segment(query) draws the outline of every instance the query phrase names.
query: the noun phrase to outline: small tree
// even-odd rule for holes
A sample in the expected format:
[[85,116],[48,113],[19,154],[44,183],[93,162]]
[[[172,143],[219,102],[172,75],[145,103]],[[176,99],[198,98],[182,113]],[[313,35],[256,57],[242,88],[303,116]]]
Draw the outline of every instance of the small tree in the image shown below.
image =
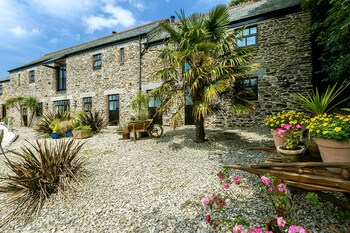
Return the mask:
[[[252,70],[253,66],[248,63],[251,53],[251,49],[247,48],[238,48],[236,42],[236,36],[238,32],[228,33],[228,27],[230,20],[228,10],[226,6],[220,5],[211,10],[208,15],[194,14],[187,18],[182,10],[178,16],[180,21],[178,25],[170,24],[163,24],[163,27],[169,35],[169,46],[160,52],[159,58],[165,66],[154,73],[156,79],[160,79],[164,82],[161,86],[153,90],[153,94],[163,99],[158,111],[165,111],[175,105],[175,112],[172,118],[172,123],[173,127],[179,126],[178,121],[182,119],[184,103],[184,92],[188,90],[188,94],[191,98],[193,102],[193,110],[192,114],[195,120],[196,134],[196,141],[200,143],[205,141],[205,135],[204,122],[207,116],[215,111],[220,95],[233,86],[234,80],[248,76],[246,72]],[[185,71],[184,66],[190,68]]]
[[40,103],[39,101],[36,97],[30,96],[23,99],[23,105],[29,108],[30,112],[30,116],[28,122],[28,126],[31,126],[31,124],[33,120],[34,116],[36,112],[39,108],[40,107]]
[[136,117],[137,120],[144,120],[148,118],[148,105],[149,99],[148,95],[144,94],[140,91],[137,94],[136,98],[132,101],[131,106],[133,110],[138,112],[137,116]]
[[17,96],[13,97],[6,99],[5,103],[6,107],[10,108],[13,107],[19,112],[20,118],[20,124],[22,127],[23,123],[23,118],[21,112],[22,107],[24,99],[24,97],[20,96]]

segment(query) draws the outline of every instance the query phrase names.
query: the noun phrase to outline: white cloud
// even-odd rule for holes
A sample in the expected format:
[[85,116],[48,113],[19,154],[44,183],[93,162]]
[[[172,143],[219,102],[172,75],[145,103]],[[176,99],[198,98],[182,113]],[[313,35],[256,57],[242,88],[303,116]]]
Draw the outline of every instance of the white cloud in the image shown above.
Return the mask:
[[97,16],[93,15],[82,17],[82,21],[84,25],[85,25],[87,29],[86,30],[87,33],[92,33],[97,30],[101,30],[105,28],[111,28],[116,27],[120,25],[124,27],[129,27],[135,24],[135,19],[131,11],[130,11],[118,6],[116,6],[110,3],[105,4],[101,9],[104,13],[109,15],[110,16],[100,15]]
[[21,37],[35,35],[39,35],[40,33],[39,29],[35,28],[34,28],[30,30],[28,30],[18,25],[16,25],[16,26],[9,29],[13,36],[14,35],[16,37]]
[[90,0],[73,0],[75,1],[69,0],[27,0],[28,5],[40,13],[49,15],[65,19],[78,18],[83,14],[93,9],[98,3],[98,1]]
[[79,33],[78,32],[75,36],[76,41],[77,40],[80,40],[81,37]]

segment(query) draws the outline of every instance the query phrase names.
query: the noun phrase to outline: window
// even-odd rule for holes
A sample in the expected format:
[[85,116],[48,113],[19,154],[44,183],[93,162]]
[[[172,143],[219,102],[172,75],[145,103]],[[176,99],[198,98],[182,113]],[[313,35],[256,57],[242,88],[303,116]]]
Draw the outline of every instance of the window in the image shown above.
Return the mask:
[[246,92],[246,93],[244,96],[245,99],[250,100],[257,100],[258,98],[258,78],[256,77],[252,77],[250,78],[246,78],[240,81],[240,84],[245,88]]
[[67,66],[63,65],[58,68],[57,81],[57,91],[65,91],[66,89],[66,67]]
[[85,97],[87,98],[83,98],[83,110],[86,112],[91,111],[92,107],[92,97]]
[[0,84],[0,95],[4,94],[3,93],[3,86],[4,85]]
[[125,49],[124,48],[120,48],[120,62],[123,63],[125,62]]
[[95,54],[97,55],[93,55],[93,69],[100,69],[102,65],[101,54]]
[[239,35],[238,36],[237,46],[239,47],[250,46],[256,46],[257,44],[257,27],[255,26],[253,27],[249,27],[244,29],[242,33]]
[[68,112],[70,108],[69,104],[69,100],[62,100],[58,101],[54,101],[54,111],[55,113],[64,111],[67,112]]
[[32,70],[30,71],[29,72],[29,83],[34,83],[35,81],[35,72],[36,71]]
[[41,103],[43,102],[39,103],[38,108],[36,110],[36,116],[42,116],[43,114],[43,103]]
[[18,84],[17,82],[18,86],[20,86],[21,82],[21,74],[18,74]]

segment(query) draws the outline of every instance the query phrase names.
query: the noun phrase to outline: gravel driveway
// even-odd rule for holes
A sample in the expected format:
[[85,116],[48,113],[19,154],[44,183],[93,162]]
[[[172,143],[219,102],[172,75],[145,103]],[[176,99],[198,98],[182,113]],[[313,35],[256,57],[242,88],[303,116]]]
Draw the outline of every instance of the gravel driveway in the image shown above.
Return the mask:
[[[202,202],[205,195],[211,194],[220,188],[217,181],[216,174],[222,165],[230,163],[245,164],[264,161],[268,154],[264,152],[245,150],[249,147],[261,147],[272,145],[272,140],[266,129],[262,128],[234,129],[229,130],[207,129],[208,142],[201,144],[194,143],[194,129],[190,127],[174,131],[166,128],[164,136],[156,140],[148,138],[140,139],[135,142],[128,140],[119,140],[120,136],[109,129],[87,140],[81,153],[89,159],[88,171],[90,175],[75,192],[70,193],[68,198],[62,198],[57,195],[52,197],[33,221],[26,225],[21,220],[11,223],[0,232],[182,232],[211,232],[210,228],[204,221],[204,211]],[[315,217],[315,209],[301,204],[299,213],[301,222],[316,232],[331,232],[326,229],[321,230],[320,226],[327,222],[343,229],[347,223],[342,225],[329,215],[323,216],[327,209],[316,211],[320,215]],[[35,133],[30,129],[23,128],[18,131],[21,137],[10,147],[13,149],[23,145],[25,139],[32,141]],[[259,225],[263,224],[266,213],[247,209],[258,216],[249,219]],[[247,183],[251,182],[251,187],[257,187],[257,177],[244,172],[236,171],[247,178]],[[254,188],[247,188],[244,194],[249,195],[254,192]],[[5,214],[7,209],[0,209],[0,216]],[[0,171],[4,172],[4,167],[1,162]],[[260,200],[252,200],[260,203]]]

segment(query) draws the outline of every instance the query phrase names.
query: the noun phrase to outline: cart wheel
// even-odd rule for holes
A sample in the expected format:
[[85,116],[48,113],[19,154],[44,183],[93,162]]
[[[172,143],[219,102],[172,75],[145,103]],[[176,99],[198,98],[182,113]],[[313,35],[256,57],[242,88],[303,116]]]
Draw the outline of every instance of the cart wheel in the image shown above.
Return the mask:
[[152,128],[148,130],[148,132],[149,136],[155,138],[160,138],[158,137],[162,136],[163,132],[163,130],[162,126],[158,124],[154,124]]

